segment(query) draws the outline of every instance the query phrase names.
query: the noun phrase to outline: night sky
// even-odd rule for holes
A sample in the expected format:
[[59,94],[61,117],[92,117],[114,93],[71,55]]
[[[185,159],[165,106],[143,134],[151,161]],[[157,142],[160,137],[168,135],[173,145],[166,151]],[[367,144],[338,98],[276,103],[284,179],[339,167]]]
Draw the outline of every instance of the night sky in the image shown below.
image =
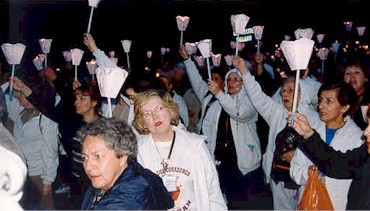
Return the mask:
[[[237,3],[230,1],[211,1],[214,3],[199,3],[199,1],[184,1],[185,3],[167,3],[170,1],[149,1],[152,3],[134,3],[121,0],[102,0],[94,12],[91,29],[91,33],[95,39],[98,47],[105,51],[115,50],[120,62],[125,62],[125,55],[120,41],[126,39],[132,40],[131,60],[139,62],[146,57],[145,51],[152,50],[154,55],[160,55],[160,47],[166,47],[171,48],[172,54],[176,54],[180,36],[175,19],[177,15],[190,16],[190,21],[187,29],[184,33],[184,42],[195,42],[205,39],[212,39],[212,49],[214,53],[228,54],[232,32],[230,21],[231,14],[245,14],[250,17],[248,28],[257,25],[264,25],[265,29],[262,39],[263,43],[262,50],[272,50],[275,44],[279,44],[283,39],[285,34],[291,35],[294,40],[294,31],[298,28],[311,28],[316,32],[313,38],[316,42],[316,34],[325,33],[324,43],[328,48],[334,40],[345,41],[349,36],[342,22],[350,20],[354,22],[351,35],[352,40],[358,38],[356,26],[368,26],[369,17],[363,2],[354,0],[350,1],[337,1],[336,5],[327,6],[321,5],[319,1],[309,1],[310,3],[303,1],[287,4],[282,1],[275,3],[264,1],[246,1]],[[76,47],[87,50],[82,41],[82,35],[86,32],[90,13],[90,8],[87,1],[74,0],[76,1],[46,1],[47,3],[36,3],[29,5],[26,9],[27,13],[28,29],[27,46],[31,55],[39,53],[38,38],[53,38],[51,53],[55,60],[62,59],[61,51]],[[368,43],[369,38],[367,30],[362,39]],[[91,56],[87,54],[85,59],[89,60]],[[252,49],[254,43],[249,43]]]

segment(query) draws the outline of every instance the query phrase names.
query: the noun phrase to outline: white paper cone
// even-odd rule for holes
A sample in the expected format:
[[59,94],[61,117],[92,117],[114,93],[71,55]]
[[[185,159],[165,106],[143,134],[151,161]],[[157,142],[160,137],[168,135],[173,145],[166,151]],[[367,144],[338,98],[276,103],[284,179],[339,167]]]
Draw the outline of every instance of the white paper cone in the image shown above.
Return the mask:
[[300,29],[296,29],[294,33],[296,38],[296,40],[298,40],[302,38],[312,39],[313,33],[314,35],[314,30],[311,28],[307,28],[303,29],[299,28]]
[[215,54],[211,53],[212,63],[214,67],[219,67],[221,62],[222,55],[220,54]]
[[24,53],[26,48],[26,47],[24,44],[20,43],[13,44],[7,43],[5,43],[1,45],[2,50],[7,61],[10,65],[16,64],[20,64]]
[[116,98],[123,84],[127,77],[128,73],[123,69],[118,67],[114,68],[98,67],[96,70],[96,75],[98,83],[101,96],[109,98]]
[[131,40],[125,40],[121,41],[121,43],[123,47],[125,53],[129,53],[130,51],[131,46],[132,42]]
[[197,46],[201,53],[204,58],[209,58],[210,56],[210,54],[212,50],[212,40],[210,39],[206,39],[199,41],[197,44]]
[[176,18],[177,26],[179,31],[185,31],[188,25],[190,18],[187,16],[177,16]]
[[46,54],[50,53],[51,43],[52,45],[52,39],[48,39],[42,38],[43,39],[39,39],[39,44],[41,49],[44,54]]
[[229,67],[232,66],[232,56],[231,55],[228,55],[224,56],[224,58],[226,62]]
[[86,65],[90,75],[92,75],[96,74],[95,71],[97,67],[96,61],[94,60],[89,61],[91,62],[86,62]]
[[301,39],[293,41],[283,41],[280,45],[280,47],[288,63],[291,70],[299,70],[303,69],[304,70],[307,68],[310,57],[311,59],[312,50],[313,52],[314,41],[306,38],[301,38]]
[[250,18],[244,14],[239,14],[235,15],[231,15],[230,19],[233,30],[236,34],[242,34],[244,31],[248,23]]
[[185,44],[186,51],[188,55],[192,55],[196,53],[197,51],[197,45],[195,43],[191,43],[187,42]]
[[358,34],[360,37],[363,36],[366,29],[366,27],[362,26],[361,27],[357,27],[357,30]]
[[71,51],[63,51],[62,54],[63,52],[63,56],[66,62],[71,62],[72,60]]
[[152,58],[153,53],[154,52],[150,51],[145,52],[147,53],[147,58],[150,59]]
[[98,8],[97,7],[98,5],[101,0],[88,0],[88,3],[90,7]]
[[264,27],[265,26],[256,25],[258,26],[254,26],[253,29],[256,41],[257,40],[261,40],[262,38]]
[[319,34],[315,37],[317,37],[318,43],[322,44],[320,43],[322,43],[325,36],[325,34]]
[[39,56],[37,56],[33,59],[33,63],[37,70],[39,71],[43,69],[44,68],[43,63],[43,62]]
[[72,64],[74,65],[78,65],[76,66],[80,65],[80,63],[84,53],[84,51],[77,48],[72,49],[70,50],[71,52]]

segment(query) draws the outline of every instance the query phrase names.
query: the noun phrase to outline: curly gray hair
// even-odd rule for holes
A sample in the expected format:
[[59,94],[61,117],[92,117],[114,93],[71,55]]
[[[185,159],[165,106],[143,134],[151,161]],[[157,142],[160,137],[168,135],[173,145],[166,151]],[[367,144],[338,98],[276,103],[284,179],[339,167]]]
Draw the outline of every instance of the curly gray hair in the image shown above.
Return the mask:
[[138,148],[136,137],[131,128],[128,124],[123,121],[113,118],[99,118],[99,119],[84,126],[78,132],[83,135],[81,136],[82,144],[87,136],[98,136],[102,138],[106,143],[109,148],[113,149],[118,159],[123,156],[126,155],[128,156],[127,160],[129,164],[136,159]]

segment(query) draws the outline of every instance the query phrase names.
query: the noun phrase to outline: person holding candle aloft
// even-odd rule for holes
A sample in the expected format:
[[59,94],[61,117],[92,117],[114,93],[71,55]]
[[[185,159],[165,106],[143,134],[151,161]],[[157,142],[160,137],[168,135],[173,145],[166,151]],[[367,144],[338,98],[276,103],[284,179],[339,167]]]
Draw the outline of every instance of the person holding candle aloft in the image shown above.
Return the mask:
[[245,89],[243,85],[241,75],[235,68],[228,71],[223,81],[217,72],[211,72],[212,79],[208,79],[208,82],[204,81],[195,64],[186,52],[184,45],[180,45],[179,52],[183,60],[191,83],[195,93],[202,104],[202,111],[200,120],[198,124],[198,132],[207,136],[207,146],[217,167],[221,188],[227,200],[229,209],[253,209],[258,204],[253,202],[249,196],[255,194],[259,185],[263,182],[261,178],[262,174],[260,169],[261,163],[261,152],[260,141],[258,136],[256,123],[258,118],[258,113],[248,98],[245,97]]
[[[346,83],[338,83],[334,84],[323,84],[320,88],[318,93],[319,99],[319,103],[318,107],[320,120],[310,123],[324,141],[335,149],[344,152],[359,147],[362,143],[361,139],[362,131],[350,117],[349,114],[355,103],[356,98],[356,94],[352,86]],[[326,187],[335,210],[344,210],[346,207],[349,189],[351,183],[351,179],[335,179],[324,174],[320,176],[325,182]],[[302,185],[300,191],[300,198],[302,197],[308,177],[308,170],[313,164],[305,154],[301,151],[297,150],[291,162],[290,174],[293,180]]]
[[[273,200],[273,206],[275,210],[297,210],[298,201],[296,197],[299,187],[290,177],[289,172],[290,166],[290,162],[295,152],[294,140],[298,134],[288,126],[287,117],[288,119],[288,111],[291,111],[293,107],[293,99],[295,83],[295,79],[291,77],[284,79],[281,86],[282,92],[282,103],[278,103],[269,96],[263,92],[261,87],[252,74],[241,57],[235,56],[233,59],[233,65],[242,73],[243,83],[248,97],[258,112],[265,120],[269,126],[268,141],[266,150],[263,156],[262,165],[265,175],[266,182],[270,184]],[[299,87],[298,92],[298,104],[301,93]]]
[[[363,133],[364,141],[361,146],[352,150],[348,150],[345,152],[338,151],[324,142],[318,133],[318,132],[311,128],[305,115],[297,114],[296,113],[294,123],[292,126],[301,136],[297,141],[300,150],[309,156],[311,161],[315,164],[320,171],[331,177],[341,179],[349,179],[353,178],[348,196],[347,210],[370,210],[370,205],[369,201],[370,195],[370,182],[369,178],[370,174],[370,161],[369,157],[370,151],[370,123],[365,129]],[[366,117],[369,123],[370,115],[370,106],[368,105]]]
[[71,197],[72,203],[71,208],[79,210],[83,192],[88,183],[88,179],[83,171],[80,153],[81,149],[80,136],[76,133],[80,127],[101,117],[98,112],[100,110],[101,98],[98,86],[95,84],[84,84],[84,83],[73,92],[74,98],[74,105],[75,109],[73,115],[66,115],[65,107],[62,106],[65,101],[63,97],[61,103],[56,106],[54,104],[55,95],[50,96],[46,96],[34,91],[20,79],[14,76],[14,89],[18,90],[26,96],[28,101],[38,109],[46,116],[58,123],[60,135],[61,135],[61,142],[67,153],[68,162],[63,170],[66,170],[68,175],[68,181],[71,187]]

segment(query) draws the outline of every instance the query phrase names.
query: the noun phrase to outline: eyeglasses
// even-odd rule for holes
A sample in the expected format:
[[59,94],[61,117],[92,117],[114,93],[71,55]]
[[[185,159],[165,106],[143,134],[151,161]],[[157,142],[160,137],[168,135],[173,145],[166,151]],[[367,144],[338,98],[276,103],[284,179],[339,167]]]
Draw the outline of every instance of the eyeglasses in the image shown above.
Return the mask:
[[127,95],[127,96],[130,100],[134,100],[135,98],[135,96],[133,95]]
[[152,118],[152,117],[154,114],[157,115],[161,113],[165,107],[162,105],[158,105],[153,109],[155,110],[149,111],[145,111],[143,114],[143,118],[147,120]]
[[240,78],[227,78],[227,82],[229,83],[232,82],[237,83],[242,81],[242,79]]

